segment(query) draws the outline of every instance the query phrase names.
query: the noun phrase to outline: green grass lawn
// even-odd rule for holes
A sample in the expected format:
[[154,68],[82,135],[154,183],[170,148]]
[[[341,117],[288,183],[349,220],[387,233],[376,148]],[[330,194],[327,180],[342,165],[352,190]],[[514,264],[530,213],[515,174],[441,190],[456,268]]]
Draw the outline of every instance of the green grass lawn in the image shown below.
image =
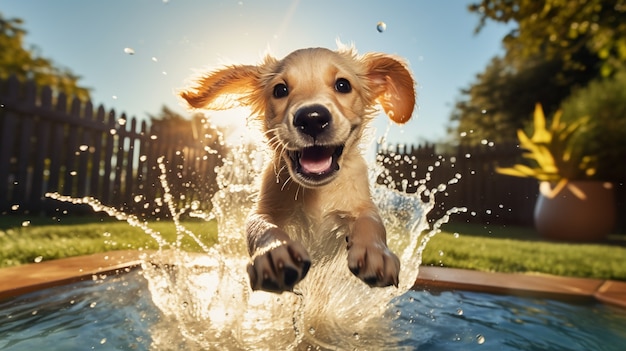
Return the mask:
[[[541,240],[533,230],[515,227],[447,224],[429,243],[424,253],[423,265],[437,266],[499,272],[534,272],[567,276],[612,279],[626,281],[626,242],[623,237],[616,236],[610,243],[596,244],[578,244],[547,242]],[[69,217],[59,220],[41,217],[2,216],[0,220],[0,268],[34,262],[114,250],[137,249],[157,249],[159,244],[141,230],[122,222],[102,217]],[[217,242],[217,226],[215,222],[193,221],[184,221],[185,227],[200,237],[207,246]],[[175,240],[176,233],[174,225],[167,221],[156,221],[149,224],[150,228],[157,231],[171,242]],[[192,251],[200,251],[199,247],[189,239],[184,239],[182,248]]]

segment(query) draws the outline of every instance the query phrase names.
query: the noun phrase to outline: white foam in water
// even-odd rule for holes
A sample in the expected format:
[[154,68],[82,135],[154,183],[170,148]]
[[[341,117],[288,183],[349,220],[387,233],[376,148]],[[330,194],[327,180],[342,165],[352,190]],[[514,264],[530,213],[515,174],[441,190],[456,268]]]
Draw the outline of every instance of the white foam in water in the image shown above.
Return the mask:
[[[293,238],[301,240],[311,255],[313,265],[305,279],[296,285],[293,293],[277,294],[251,291],[246,271],[248,256],[245,242],[244,221],[253,204],[260,169],[257,154],[248,152],[242,147],[235,147],[217,173],[218,191],[213,198],[213,210],[208,214],[194,212],[191,208],[177,209],[165,177],[165,163],[159,160],[162,173],[161,184],[166,194],[163,199],[168,205],[178,232],[176,243],[168,242],[136,217],[102,205],[94,198],[77,199],[50,193],[46,196],[62,201],[90,204],[95,211],[101,211],[142,229],[159,243],[163,250],[145,260],[142,273],[148,281],[152,299],[165,316],[151,329],[154,350],[200,350],[209,349],[232,350],[252,349],[271,350],[399,349],[398,342],[404,338],[394,325],[399,316],[391,308],[390,302],[411,288],[417,276],[422,253],[428,241],[448,219],[451,214],[466,210],[453,208],[430,227],[425,216],[434,206],[438,185],[431,190],[423,183],[416,194],[406,194],[373,183],[384,171],[380,163],[371,167],[372,193],[386,223],[389,247],[401,258],[400,287],[371,288],[352,275],[347,266],[343,226],[319,229],[328,236],[324,238],[307,236],[308,228],[286,228]],[[218,220],[219,243],[210,248],[203,245],[193,233],[184,228],[179,219],[182,213]],[[189,254],[180,249],[182,236],[190,236],[203,247],[205,254]]]

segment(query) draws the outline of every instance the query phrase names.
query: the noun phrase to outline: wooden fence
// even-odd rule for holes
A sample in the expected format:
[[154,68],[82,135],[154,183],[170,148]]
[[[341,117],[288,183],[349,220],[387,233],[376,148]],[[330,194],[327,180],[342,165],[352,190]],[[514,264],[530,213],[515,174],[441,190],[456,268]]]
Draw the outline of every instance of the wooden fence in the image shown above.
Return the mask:
[[513,144],[505,145],[482,145],[478,147],[458,147],[454,151],[442,154],[437,153],[433,145],[425,145],[418,147],[394,146],[378,150],[378,156],[389,173],[384,177],[379,177],[378,183],[390,183],[397,188],[413,194],[423,182],[429,190],[437,187],[443,183],[446,188],[436,196],[436,207],[431,213],[431,218],[439,218],[450,207],[466,207],[468,212],[454,215],[451,221],[468,221],[487,224],[494,223],[520,225],[532,225],[533,210],[538,194],[537,180],[525,179],[501,175],[495,172],[496,166],[507,166],[513,164],[521,154],[519,148]]
[[[198,118],[185,123],[197,132],[155,120],[151,125],[101,107],[94,108],[92,103],[68,98],[63,94],[56,95],[47,87],[37,87],[31,82],[23,83],[14,78],[0,82],[0,213],[53,213],[67,210],[68,206],[43,196],[50,191],[77,197],[92,196],[106,205],[138,214],[162,216],[168,212],[160,199],[164,194],[159,179],[162,172],[157,161],[161,157],[166,170],[165,175],[178,204],[195,202],[201,207],[210,206],[209,197],[215,184],[214,167],[220,163],[220,155],[208,149],[212,145],[204,137],[207,126]],[[76,212],[81,206],[72,205],[71,210]]]
[[[49,215],[64,211],[91,212],[89,208],[65,204],[46,198],[45,193],[53,192],[76,197],[92,196],[107,205],[142,216],[167,216],[169,212],[162,201],[163,191],[160,182],[162,172],[157,161],[161,157],[166,179],[179,206],[195,202],[201,210],[211,208],[210,198],[216,187],[214,167],[221,164],[222,150],[214,129],[199,118],[188,121],[153,121],[149,125],[100,106],[96,108],[89,102],[68,99],[62,94],[55,95],[50,88],[35,86],[32,82],[22,83],[13,78],[0,82],[0,213],[45,213]],[[495,223],[521,225],[532,225],[532,214],[538,192],[537,181],[499,175],[494,167],[511,165],[520,157],[520,151],[516,145],[486,145],[470,148],[461,147],[440,155],[432,145],[404,147],[398,145],[378,150],[378,156],[387,170],[387,176],[378,178],[379,183],[389,183],[404,191],[415,192],[422,181],[431,189],[443,183],[446,187],[437,197],[437,206],[431,214],[432,218],[438,218],[450,207],[468,207],[468,213],[453,216],[452,220],[488,224]],[[624,183],[618,186],[618,213],[624,213]],[[620,215],[619,231],[624,231],[624,217]]]

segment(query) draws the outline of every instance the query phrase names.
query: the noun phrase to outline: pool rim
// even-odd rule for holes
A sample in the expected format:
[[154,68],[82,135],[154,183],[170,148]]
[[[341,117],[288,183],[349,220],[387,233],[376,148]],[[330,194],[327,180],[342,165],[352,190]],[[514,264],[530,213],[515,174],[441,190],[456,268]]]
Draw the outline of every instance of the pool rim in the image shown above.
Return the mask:
[[[435,291],[453,290],[482,292],[495,294],[534,297],[580,302],[598,302],[619,307],[626,308],[626,282],[611,280],[569,277],[531,273],[509,273],[487,272],[463,269],[427,266],[421,266],[413,289]],[[48,288],[80,281],[95,279],[102,275],[121,274],[140,267],[147,257],[153,257],[156,251],[136,250],[122,250],[53,260],[0,269],[0,300],[6,299]],[[201,264],[202,255],[197,254],[197,258]]]

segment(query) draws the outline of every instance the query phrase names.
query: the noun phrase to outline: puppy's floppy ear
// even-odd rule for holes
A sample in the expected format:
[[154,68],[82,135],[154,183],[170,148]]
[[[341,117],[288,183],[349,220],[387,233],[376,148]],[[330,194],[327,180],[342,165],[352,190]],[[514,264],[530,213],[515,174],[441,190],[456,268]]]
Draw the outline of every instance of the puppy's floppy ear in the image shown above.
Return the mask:
[[226,67],[220,70],[208,73],[195,80],[195,85],[189,88],[179,91],[179,95],[193,108],[204,108],[212,110],[223,110],[233,108],[238,106],[251,104],[250,97],[251,93],[254,92],[258,84],[260,74],[257,66],[249,65],[236,65]]
[[383,108],[386,113],[394,122],[402,124],[408,121],[412,114],[415,103],[415,82],[405,63],[399,59],[392,56],[379,53],[370,53],[365,55],[361,58],[365,63],[367,67],[367,76],[372,84],[370,88],[374,95],[375,99]]

